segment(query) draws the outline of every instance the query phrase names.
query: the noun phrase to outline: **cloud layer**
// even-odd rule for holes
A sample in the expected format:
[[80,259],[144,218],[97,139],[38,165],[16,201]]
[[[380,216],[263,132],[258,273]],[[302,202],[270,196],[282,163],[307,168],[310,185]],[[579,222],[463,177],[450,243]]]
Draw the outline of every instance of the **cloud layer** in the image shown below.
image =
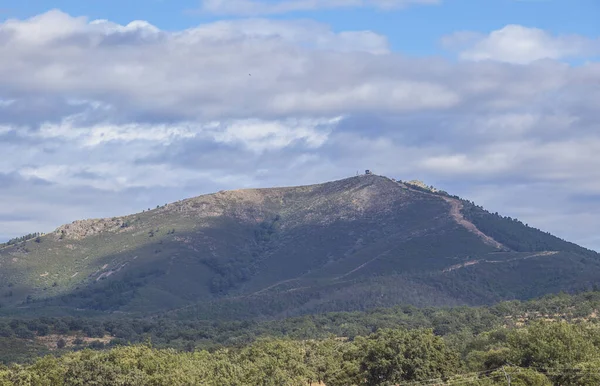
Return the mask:
[[280,1],[242,0],[202,0],[200,11],[206,13],[222,15],[255,16],[281,14],[302,11],[312,11],[320,9],[353,8],[374,8],[384,10],[395,10],[404,8],[411,5],[430,5],[439,4],[442,0],[284,0]]
[[461,59],[474,61],[491,60],[520,64],[525,64],[544,59],[570,59],[600,56],[600,39],[592,39],[576,35],[553,35],[543,30],[536,28],[531,28],[518,25],[508,25],[500,29],[492,32],[488,35],[465,31],[455,33],[442,39],[442,43],[448,48],[460,50],[459,55]]
[[[461,60],[408,58],[390,51],[386,38],[369,31],[333,32],[328,26],[314,22],[253,19],[217,22],[169,33],[140,20],[123,26],[107,21],[92,21],[53,11],[28,20],[11,20],[0,25],[0,183],[0,199],[7,204],[0,209],[0,233],[4,238],[34,231],[47,231],[62,223],[81,218],[126,214],[185,197],[230,188],[302,184],[350,176],[363,169],[403,179],[421,178],[437,186],[570,239],[600,249],[594,230],[600,223],[592,214],[600,210],[600,111],[600,64],[592,62],[576,67],[559,60],[572,55],[562,46],[577,47],[577,56],[593,55],[592,43],[580,37],[568,37],[582,44],[567,44],[521,26],[508,26],[487,36],[452,36],[445,43],[460,44]],[[503,51],[506,37],[519,35],[553,49],[524,48]]]

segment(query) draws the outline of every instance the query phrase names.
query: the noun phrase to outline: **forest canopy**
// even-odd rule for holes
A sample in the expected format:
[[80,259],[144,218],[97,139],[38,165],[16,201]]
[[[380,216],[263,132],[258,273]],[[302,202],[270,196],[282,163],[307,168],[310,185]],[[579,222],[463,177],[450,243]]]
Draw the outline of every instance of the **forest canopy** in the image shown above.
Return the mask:
[[[259,322],[216,322],[162,318],[149,320],[62,318],[12,319],[0,320],[0,355],[6,366],[0,368],[0,385],[322,385],[506,385],[509,379],[512,385],[600,385],[600,327],[596,316],[600,301],[600,292],[588,292],[575,295],[560,294],[526,302],[503,302],[491,307],[419,308],[410,306],[379,309],[366,312],[333,313]],[[54,342],[42,350],[39,342]]]

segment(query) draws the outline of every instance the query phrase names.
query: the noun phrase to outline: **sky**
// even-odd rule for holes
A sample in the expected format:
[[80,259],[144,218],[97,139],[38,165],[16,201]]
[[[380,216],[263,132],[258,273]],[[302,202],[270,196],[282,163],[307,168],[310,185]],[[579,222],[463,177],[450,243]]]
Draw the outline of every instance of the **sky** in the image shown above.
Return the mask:
[[123,0],[0,1],[0,203],[0,241],[32,232],[47,232],[73,220],[131,214],[176,200],[226,189],[312,184],[352,176],[365,169],[402,180],[418,179],[576,243],[600,251],[600,83],[600,2],[593,0]]

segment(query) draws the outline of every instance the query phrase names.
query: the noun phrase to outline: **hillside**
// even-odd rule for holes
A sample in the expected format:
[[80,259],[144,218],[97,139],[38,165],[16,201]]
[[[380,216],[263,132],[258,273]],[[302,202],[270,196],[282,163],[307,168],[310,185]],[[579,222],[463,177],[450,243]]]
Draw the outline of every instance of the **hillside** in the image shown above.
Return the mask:
[[354,310],[405,303],[420,305],[482,304],[505,299],[523,299],[559,291],[589,288],[600,280],[600,260],[597,254],[508,218],[489,213],[467,201],[414,183],[405,183],[374,175],[364,175],[322,184],[298,187],[225,191],[180,201],[134,215],[108,219],[76,221],[48,234],[4,246],[0,251],[0,302],[8,312],[52,312],[63,313],[75,310],[110,311],[147,314],[169,310],[179,317],[228,318],[295,315],[314,312]]

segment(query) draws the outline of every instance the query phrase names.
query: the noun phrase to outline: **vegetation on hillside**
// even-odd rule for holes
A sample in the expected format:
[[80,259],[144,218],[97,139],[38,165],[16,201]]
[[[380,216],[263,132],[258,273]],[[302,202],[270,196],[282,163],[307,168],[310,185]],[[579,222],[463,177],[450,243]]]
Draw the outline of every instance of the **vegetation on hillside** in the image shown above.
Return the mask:
[[30,240],[34,239],[37,243],[41,242],[41,239],[42,233],[36,232],[37,233],[32,233],[22,236],[10,239],[6,243],[2,243],[1,242],[0,247],[4,247],[18,244]]
[[[367,312],[339,312],[313,315],[277,320],[255,321],[222,321],[189,319],[179,320],[171,313],[154,318],[131,319],[119,314],[108,317],[46,317],[22,319],[13,317],[0,319],[0,338],[4,339],[5,344],[0,346],[0,362],[21,362],[36,356],[50,348],[63,352],[91,347],[99,348],[151,341],[154,347],[190,351],[203,349],[212,350],[221,347],[233,347],[250,344],[256,339],[265,337],[304,340],[323,339],[333,335],[349,339],[370,334],[382,329],[399,328],[411,329],[429,328],[437,335],[449,339],[453,337],[474,336],[503,326],[513,328],[537,319],[547,319],[573,321],[583,320],[596,321],[595,310],[600,309],[600,292],[587,292],[576,295],[561,294],[525,302],[514,301],[501,303],[489,307],[419,308],[408,305],[399,307],[375,309]],[[66,344],[62,347],[56,347],[61,338]]]
[[410,186],[411,189],[431,194],[453,198],[461,201],[463,207],[461,211],[465,218],[472,222],[480,231],[506,246],[514,251],[523,252],[538,251],[560,251],[571,252],[593,257],[597,256],[596,252],[582,247],[557,237],[547,232],[531,226],[517,219],[490,212],[473,202],[437,189],[432,186],[428,186],[420,181],[411,181],[407,182],[399,181]]
[[[111,219],[78,221],[64,226],[49,235],[32,234],[9,241],[0,251],[0,364],[0,385],[74,385],[78,384],[181,385],[369,385],[426,384],[499,385],[511,379],[512,385],[600,385],[600,332],[597,328],[600,292],[547,296],[531,301],[524,300],[561,290],[578,291],[593,289],[600,278],[600,261],[598,254],[507,217],[489,213],[479,206],[417,182],[403,183],[376,176],[363,176],[309,187],[222,192],[159,207],[137,215]],[[484,307],[464,306],[488,304],[505,299],[521,299]],[[488,236],[499,243],[484,242]]]
[[553,385],[597,385],[600,381],[600,330],[597,325],[584,322],[578,323],[537,321],[527,326],[511,329],[499,328],[461,339],[445,340],[429,329],[407,330],[403,328],[382,329],[370,334],[349,339],[296,340],[277,338],[262,338],[246,346],[209,351],[179,352],[172,349],[157,349],[148,344],[144,345],[119,347],[106,351],[85,350],[58,357],[46,356],[29,365],[15,365],[0,368],[0,385],[205,385],[274,385],[325,385],[329,386],[376,385],[492,385],[548,386]]
[[[526,299],[560,291],[579,291],[589,289],[600,280],[600,257],[594,253],[513,220],[491,214],[473,204],[419,183],[404,183],[377,176],[367,175],[311,186],[221,192],[172,203],[135,215],[105,219],[77,221],[60,227],[54,232],[0,249],[0,313],[36,315],[71,315],[83,312],[118,312],[131,317],[154,315],[169,309],[180,316],[214,320],[280,318],[326,312],[362,310],[405,304],[423,306],[491,304],[506,299]],[[483,236],[467,221],[461,218],[460,207],[464,216],[484,232]],[[488,240],[488,236],[507,246],[502,248]]]
[[548,233],[523,223],[517,219],[489,212],[480,206],[468,201],[464,201],[463,214],[484,233],[515,251],[523,252],[528,251],[563,251],[577,253],[587,257],[597,257],[597,253],[561,239]]

